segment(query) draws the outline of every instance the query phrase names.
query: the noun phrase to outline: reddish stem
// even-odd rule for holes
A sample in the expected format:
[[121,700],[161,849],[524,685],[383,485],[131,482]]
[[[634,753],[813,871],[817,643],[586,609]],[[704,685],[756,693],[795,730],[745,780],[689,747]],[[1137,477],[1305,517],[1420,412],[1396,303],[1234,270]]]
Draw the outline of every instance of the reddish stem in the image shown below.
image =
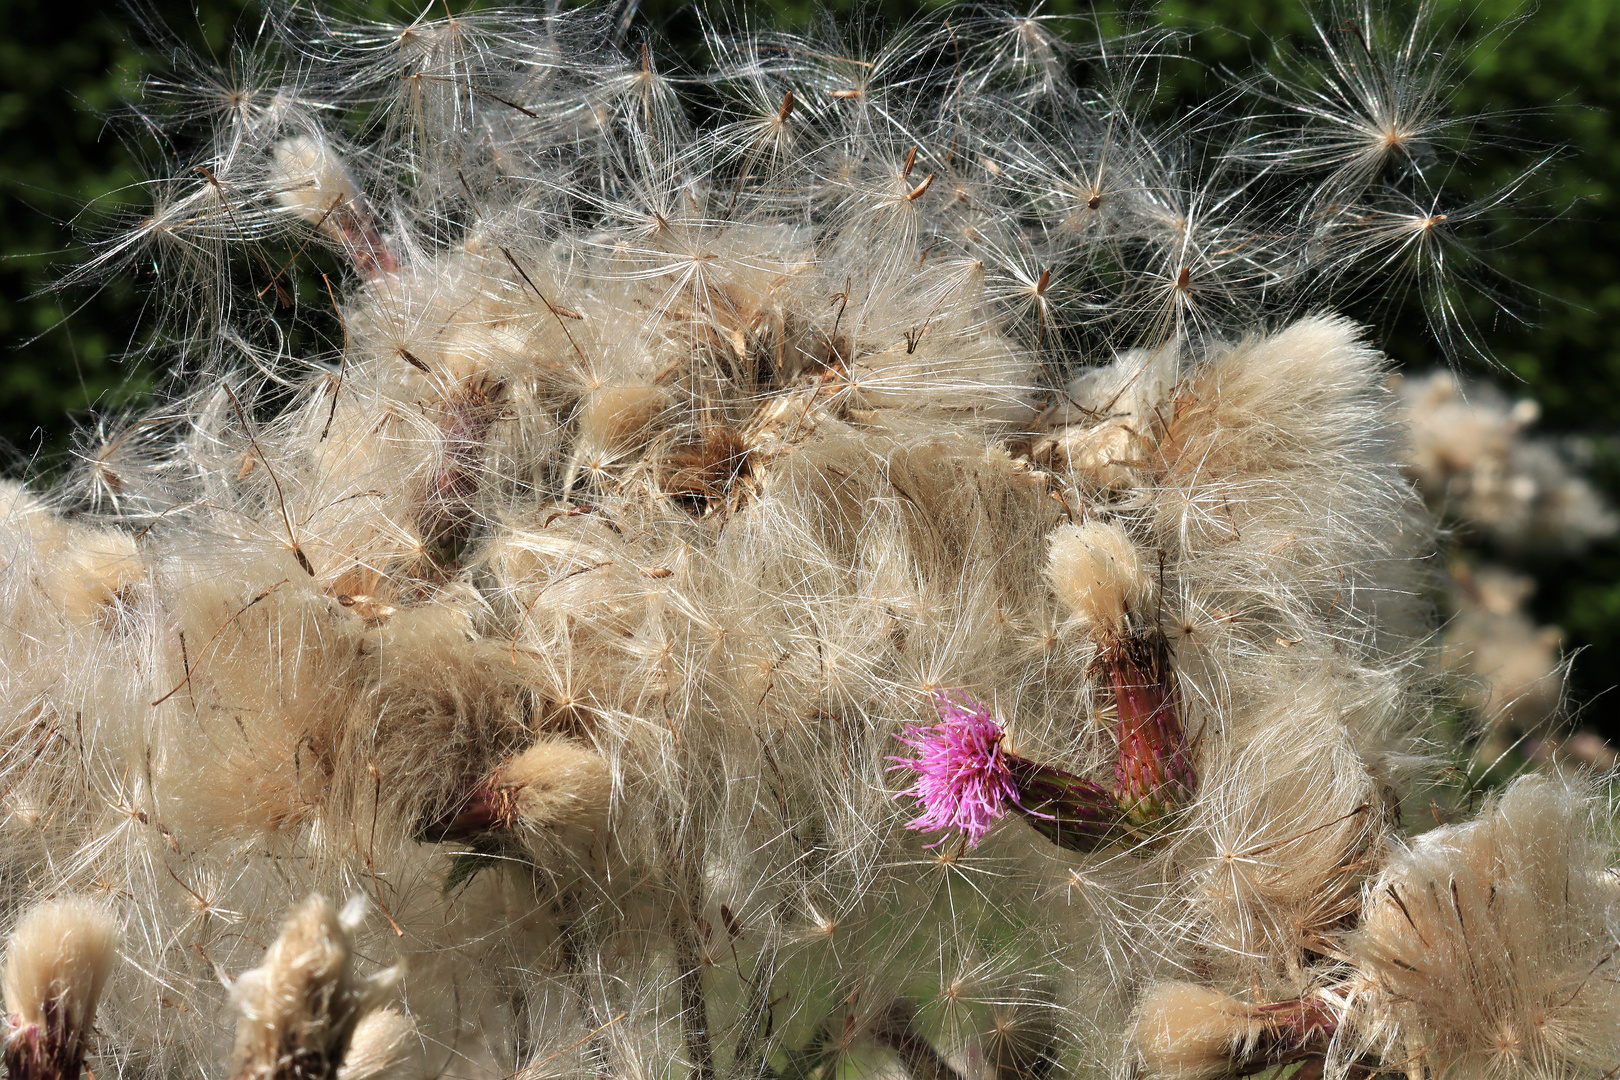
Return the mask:
[[1118,753],[1115,772],[1115,793],[1128,824],[1139,827],[1152,825],[1189,802],[1196,788],[1196,777],[1186,736],[1179,716],[1178,699],[1172,671],[1163,654],[1163,642],[1138,640],[1109,647],[1103,658],[1116,708]]

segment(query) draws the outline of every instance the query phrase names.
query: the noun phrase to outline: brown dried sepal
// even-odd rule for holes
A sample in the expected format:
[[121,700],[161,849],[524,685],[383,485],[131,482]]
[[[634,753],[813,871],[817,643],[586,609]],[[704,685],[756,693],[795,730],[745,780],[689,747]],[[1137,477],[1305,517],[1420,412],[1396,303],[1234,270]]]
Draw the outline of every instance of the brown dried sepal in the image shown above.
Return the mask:
[[670,451],[658,463],[658,487],[696,517],[703,517],[717,511],[734,512],[742,506],[753,489],[754,479],[749,447],[741,435],[733,429],[722,425],[715,425],[706,429],[699,440]]

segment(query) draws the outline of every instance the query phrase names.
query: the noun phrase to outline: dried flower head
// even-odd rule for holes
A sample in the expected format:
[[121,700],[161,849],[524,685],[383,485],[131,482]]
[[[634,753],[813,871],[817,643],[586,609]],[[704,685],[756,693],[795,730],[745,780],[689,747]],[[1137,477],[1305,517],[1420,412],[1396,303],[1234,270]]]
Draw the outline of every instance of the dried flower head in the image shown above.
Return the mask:
[[1462,382],[1452,373],[1444,370],[1427,375],[1402,377],[1395,385],[1405,408],[1407,471],[1432,507],[1449,517],[1462,520],[1507,550],[1525,553],[1537,551],[1576,552],[1620,530],[1620,519],[1588,481],[1575,470],[1569,447],[1532,431],[1541,409],[1534,399],[1511,401],[1499,390],[1485,382]]
[[3,969],[4,1019],[4,1059],[9,1075],[17,1080],[77,1080],[83,1065],[97,1004],[115,959],[119,933],[116,921],[106,908],[89,900],[75,898],[43,903],[32,908],[18,924],[7,943]]
[[1253,1004],[1210,987],[1179,981],[1156,983],[1145,996],[1134,1017],[1131,1037],[1133,1048],[1150,1076],[1171,1080],[1205,1080],[1248,1075],[1311,1058],[1322,1061],[1337,1023],[1319,1001],[1295,1000]]
[[238,1080],[336,1080],[358,1024],[392,991],[402,972],[396,967],[363,977],[354,970],[356,961],[350,936],[364,917],[364,901],[352,901],[341,915],[327,899],[318,895],[307,898],[287,919],[260,966],[242,974],[232,986],[232,999],[239,1014],[234,1053],[233,1076]]
[[564,739],[548,739],[537,743],[500,766],[477,783],[448,813],[422,826],[421,835],[428,840],[467,839],[494,832],[511,832],[520,828],[556,831],[597,828],[606,823],[612,781],[606,761],[596,752]]
[[1091,520],[1082,525],[1064,524],[1055,529],[1049,539],[1048,576],[1058,596],[1073,616],[1097,633],[1117,638],[1127,632],[1128,616],[1147,611],[1154,588],[1154,580],[1129,532],[1116,524]]
[[1620,1055],[1620,988],[1608,972],[1620,955],[1620,900],[1612,840],[1597,819],[1608,807],[1577,783],[1529,775],[1518,780],[1467,824],[1433,829],[1396,854],[1366,889],[1360,926],[1346,943],[1359,973],[1352,1014],[1360,1035],[1355,1047],[1374,1049],[1390,1061],[1404,1055],[1422,1062],[1436,1075],[1458,1072],[1493,1077],[1555,1077],[1607,1071]]
[[288,138],[276,144],[272,152],[272,183],[276,185],[277,203],[339,242],[360,271],[369,277],[398,270],[397,260],[374,219],[370,209],[353,176],[341,157],[322,139],[307,137]]

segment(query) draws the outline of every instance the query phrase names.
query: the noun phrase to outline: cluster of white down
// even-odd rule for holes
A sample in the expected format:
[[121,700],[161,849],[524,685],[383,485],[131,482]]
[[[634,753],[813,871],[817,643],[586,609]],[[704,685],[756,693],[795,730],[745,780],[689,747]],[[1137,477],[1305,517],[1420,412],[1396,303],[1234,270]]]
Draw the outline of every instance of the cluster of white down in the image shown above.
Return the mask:
[[1578,469],[1578,458],[1552,439],[1532,432],[1540,407],[1528,397],[1511,403],[1490,384],[1461,382],[1449,372],[1396,380],[1408,427],[1407,471],[1430,506],[1454,531],[1444,639],[1446,666],[1460,674],[1460,700],[1478,716],[1486,730],[1475,751],[1480,762],[1495,762],[1517,745],[1540,755],[1555,747],[1572,758],[1610,767],[1615,763],[1615,750],[1590,730],[1561,740],[1556,737],[1566,672],[1559,627],[1538,625],[1527,606],[1537,586],[1534,578],[1519,571],[1540,557],[1577,554],[1620,529],[1620,519]]
[[1509,403],[1499,390],[1485,383],[1461,383],[1450,372],[1438,372],[1425,377],[1399,380],[1397,387],[1410,421],[1409,471],[1432,507],[1510,551],[1577,551],[1620,530],[1620,520],[1552,438],[1534,436],[1532,429],[1541,412],[1538,403],[1528,397]]
[[[963,19],[857,57],[832,41],[716,39],[728,123],[695,132],[646,51],[621,62],[588,41],[601,27],[583,20],[453,18],[300,37],[286,79],[230,101],[213,141],[127,240],[186,272],[248,274],[252,289],[216,285],[195,382],[86,451],[81,472],[53,493],[7,487],[0,522],[0,852],[7,912],[65,893],[93,897],[123,925],[123,946],[95,1019],[99,1076],[235,1075],[282,1079],[372,1076],[793,1078],[857,1071],[974,1080],[1137,1069],[1200,1077],[1313,1058],[1344,1069],[1474,1052],[1481,1041],[1402,988],[1412,946],[1356,930],[1364,908],[1384,919],[1404,803],[1439,767],[1422,749],[1425,515],[1399,470],[1384,360],[1346,320],[1248,306],[1212,326],[1209,299],[1297,262],[1298,250],[1261,251],[1285,230],[1229,220],[1206,237],[1165,205],[1187,183],[1113,98],[1067,84],[1063,49],[1035,20]],[[1077,855],[1008,818],[971,851],[909,832],[890,763],[903,724],[931,719],[941,689],[990,703],[1022,757],[1105,779],[1115,760],[1113,698],[1098,673],[1100,633],[1160,641],[1197,788],[1157,832]],[[325,242],[354,267],[337,307],[341,352],[295,359],[268,348],[285,284],[262,250],[232,263],[226,241]],[[1058,296],[1081,269],[1228,245],[1251,237],[1232,280],[1209,258],[1170,265],[1163,320],[1150,288],[1119,300],[1120,349],[1089,361],[1073,352],[1086,298]],[[1580,941],[1512,923],[1549,966],[1598,960]],[[1365,163],[1324,170],[1339,205],[1382,175]],[[370,135],[344,151],[318,120],[342,108]],[[1565,921],[1602,926],[1598,872]],[[373,915],[340,917],[315,895],[367,897]],[[1536,1068],[1582,1062],[1543,1040]],[[1196,1024],[1157,1019],[1203,1002]],[[361,1019],[397,983],[393,1008]]]

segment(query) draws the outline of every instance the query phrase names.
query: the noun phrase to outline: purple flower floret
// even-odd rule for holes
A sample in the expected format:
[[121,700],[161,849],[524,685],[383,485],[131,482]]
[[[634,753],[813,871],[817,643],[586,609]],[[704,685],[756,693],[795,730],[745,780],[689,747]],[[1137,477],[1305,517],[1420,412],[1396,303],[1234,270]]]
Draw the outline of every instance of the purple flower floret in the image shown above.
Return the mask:
[[1001,747],[1004,731],[985,705],[952,691],[936,691],[933,696],[941,720],[936,724],[916,724],[895,738],[917,751],[916,757],[890,757],[891,770],[907,769],[917,774],[916,784],[895,797],[912,797],[922,805],[923,813],[906,825],[915,830],[958,829],[974,847],[1001,816],[1014,811],[1051,842],[1069,851],[1092,852],[1112,842],[1120,836],[1122,806],[1110,789],[1050,764],[1031,761]]
[[970,846],[976,846],[991,826],[1007,812],[1008,804],[1018,804],[1018,789],[1007,757],[999,744],[1004,732],[984,704],[937,690],[934,695],[940,723],[913,725],[897,739],[918,752],[916,758],[891,757],[891,770],[909,769],[917,774],[916,784],[896,797],[911,796],[921,804],[924,812],[906,825],[915,830],[959,829],[966,837]]

